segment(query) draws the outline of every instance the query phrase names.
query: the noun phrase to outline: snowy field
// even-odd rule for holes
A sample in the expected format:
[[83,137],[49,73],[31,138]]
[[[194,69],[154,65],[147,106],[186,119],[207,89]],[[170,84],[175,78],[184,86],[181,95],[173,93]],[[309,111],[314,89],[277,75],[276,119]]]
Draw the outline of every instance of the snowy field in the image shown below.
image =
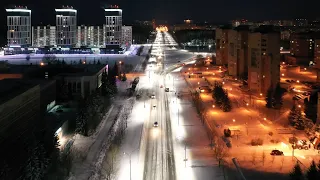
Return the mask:
[[[54,54],[55,58],[61,61],[64,60],[67,64],[71,64],[73,62],[79,63],[79,60],[86,61],[86,63],[93,63],[93,61],[98,61],[98,60],[102,63],[107,63],[112,64],[116,61],[120,61],[120,60],[133,65],[137,64],[140,60],[140,56],[136,56],[137,51],[140,46],[138,45],[131,46],[130,49],[123,54]],[[30,55],[30,59],[27,61],[26,59],[27,55],[25,54],[21,54],[17,55],[12,55],[0,56],[0,61],[6,61],[11,64],[21,65],[25,64],[40,64],[44,56],[44,54],[36,54]]]

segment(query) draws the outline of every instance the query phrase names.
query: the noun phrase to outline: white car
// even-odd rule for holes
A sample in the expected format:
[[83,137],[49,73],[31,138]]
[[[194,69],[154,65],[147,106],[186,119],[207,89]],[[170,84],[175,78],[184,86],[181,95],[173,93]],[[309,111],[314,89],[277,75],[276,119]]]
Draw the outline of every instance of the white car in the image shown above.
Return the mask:
[[154,99],[155,99],[155,95],[151,95],[151,98]]

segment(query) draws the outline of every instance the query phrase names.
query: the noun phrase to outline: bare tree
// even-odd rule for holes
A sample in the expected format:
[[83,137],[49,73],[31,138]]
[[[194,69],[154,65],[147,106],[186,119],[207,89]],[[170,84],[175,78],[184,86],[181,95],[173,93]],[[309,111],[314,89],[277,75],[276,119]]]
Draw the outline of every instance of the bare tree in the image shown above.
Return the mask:
[[55,55],[53,54],[45,54],[42,59],[42,61],[45,63],[49,63],[47,64],[52,63],[53,63],[57,60]]
[[225,158],[229,156],[229,150],[224,141],[220,138],[218,138],[215,144],[213,151],[214,151],[214,155],[216,159],[219,163],[219,168],[221,164],[221,163]]
[[275,158],[274,154],[272,157],[271,155],[271,162],[273,163],[275,159]]
[[265,162],[266,156],[266,154],[264,150],[262,153],[262,159],[263,167]]
[[281,161],[281,165],[280,170],[282,170],[284,162],[284,156],[282,156]]
[[105,175],[104,179],[107,180],[114,180],[116,177],[117,173],[119,169],[119,160],[117,155],[118,155],[119,150],[117,146],[112,145],[107,153],[107,155],[103,164],[103,168],[102,169]]
[[256,152],[255,151],[251,154],[252,160],[252,164],[254,164],[255,166],[256,158]]

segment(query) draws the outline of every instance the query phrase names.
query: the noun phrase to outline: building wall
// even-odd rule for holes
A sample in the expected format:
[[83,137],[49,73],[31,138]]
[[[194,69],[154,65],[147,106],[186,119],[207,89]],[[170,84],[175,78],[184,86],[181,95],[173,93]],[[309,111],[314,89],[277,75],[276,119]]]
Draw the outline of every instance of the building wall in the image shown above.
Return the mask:
[[56,32],[56,28],[53,26],[33,26],[32,29],[32,46],[37,47],[51,46],[56,45],[55,40],[56,42],[56,35],[55,37]]
[[23,77],[23,74],[9,74],[1,73],[0,76],[0,80],[7,79],[19,79]]
[[105,37],[106,37],[105,41],[105,45],[120,45],[122,36],[121,34],[122,32],[122,10],[120,9],[114,8],[116,9],[105,9],[106,27],[105,33],[106,31]]
[[76,38],[77,24],[77,11],[73,9],[56,9],[56,44],[59,46],[65,47],[65,46],[69,47],[76,46],[77,40],[76,42],[77,36]]
[[105,27],[103,26],[86,26],[82,25],[77,27],[77,47],[84,46],[103,47],[104,47],[105,37]]
[[253,92],[261,93],[265,94],[270,86],[275,87],[280,80],[280,33],[269,33],[265,34],[259,33],[249,33],[248,64],[248,83],[250,90],[255,91]]
[[17,138],[21,136],[25,133],[29,133],[33,131],[38,126],[36,126],[39,115],[40,109],[40,86],[38,85],[30,89],[4,103],[0,105],[0,143],[7,138],[13,136]]
[[314,48],[314,61],[316,64],[316,68],[320,69],[320,39],[316,39],[315,41]]
[[122,44],[125,45],[126,45],[130,46],[132,43],[132,26],[122,26]]
[[297,34],[292,34],[290,38],[290,52],[292,56],[301,57],[313,57],[314,55],[314,38],[315,34],[313,33],[295,33]]
[[228,63],[228,34],[229,30],[227,29],[223,29],[217,28],[216,31],[216,63],[219,65],[224,65]]
[[31,45],[31,11],[32,10],[15,8],[16,9],[6,9],[7,13],[7,44],[10,46],[27,46]]
[[57,76],[56,79],[59,80],[63,78],[68,87],[68,91],[74,96],[79,97],[83,97],[83,98],[89,95],[98,89],[101,85],[101,81],[102,73],[104,70],[108,71],[107,67],[103,67],[103,68],[98,71],[98,72],[91,76],[75,76],[69,75],[71,76],[65,75],[61,76]]
[[238,32],[235,30],[229,30],[228,35],[228,57],[228,71],[229,75],[233,76],[237,76],[238,74],[238,70],[237,66],[238,64],[237,60],[238,54],[237,56],[238,38]]

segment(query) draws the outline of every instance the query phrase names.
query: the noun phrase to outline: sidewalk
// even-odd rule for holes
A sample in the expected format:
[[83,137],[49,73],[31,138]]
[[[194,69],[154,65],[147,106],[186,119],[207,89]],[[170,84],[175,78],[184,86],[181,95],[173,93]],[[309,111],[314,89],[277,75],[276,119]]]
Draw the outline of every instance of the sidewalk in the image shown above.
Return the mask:
[[[218,180],[223,179],[223,175],[222,168],[218,168],[218,163],[214,157],[213,152],[210,146],[210,141],[208,138],[206,130],[201,121],[193,105],[190,93],[186,83],[182,77],[178,77],[180,73],[170,73],[174,75],[174,77],[179,79],[175,81],[174,86],[168,78],[166,87],[177,90],[180,94],[180,98],[175,97],[175,92],[167,93],[170,109],[171,110],[170,114],[173,134],[174,152],[177,174],[179,173],[178,180],[198,179],[205,180],[209,180],[214,179]],[[185,164],[185,154],[187,159]]]

